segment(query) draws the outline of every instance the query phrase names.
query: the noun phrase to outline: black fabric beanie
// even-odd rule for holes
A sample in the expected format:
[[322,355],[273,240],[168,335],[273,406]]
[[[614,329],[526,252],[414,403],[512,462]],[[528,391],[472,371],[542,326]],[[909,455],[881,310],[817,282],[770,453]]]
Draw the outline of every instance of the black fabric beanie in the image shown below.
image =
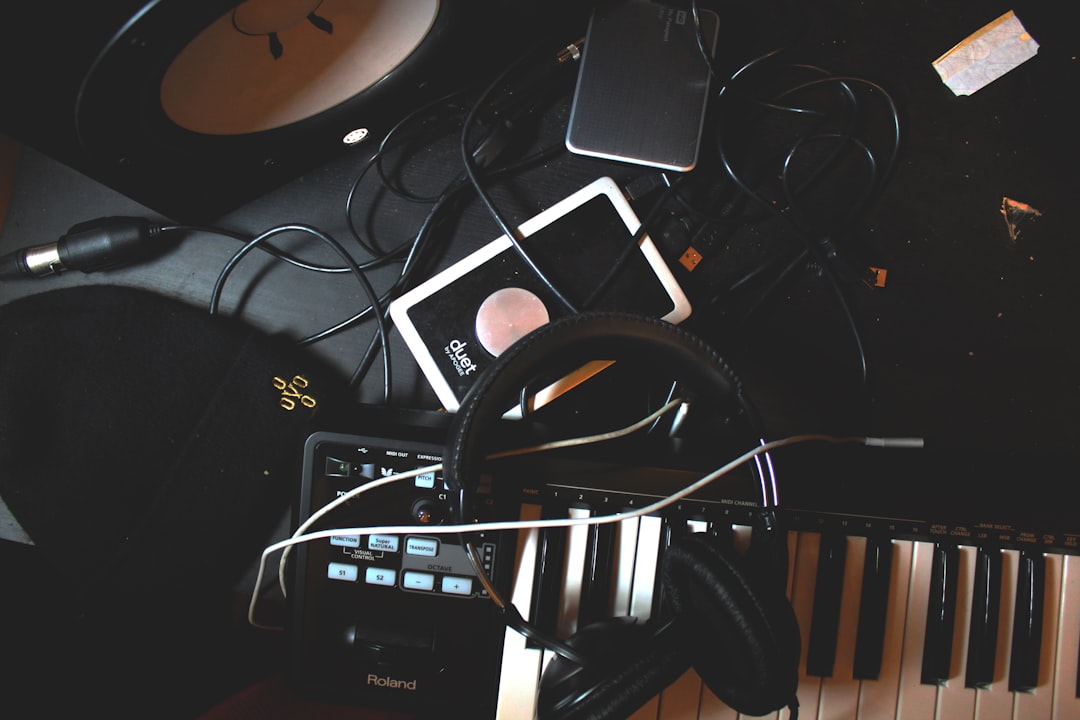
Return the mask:
[[[197,651],[182,644],[208,626],[206,619],[255,563],[297,494],[304,440],[322,418],[331,417],[344,405],[346,379],[289,340],[264,333],[239,320],[138,288],[86,285],[28,296],[0,307],[0,496],[33,541],[38,576],[50,578],[48,605],[53,616],[37,637],[72,652],[78,639],[117,643],[151,655],[129,661],[126,672],[143,662],[156,662],[154,636],[165,652]],[[8,593],[25,592],[31,607],[34,588],[8,584]],[[76,654],[84,660],[105,648],[82,648]]]

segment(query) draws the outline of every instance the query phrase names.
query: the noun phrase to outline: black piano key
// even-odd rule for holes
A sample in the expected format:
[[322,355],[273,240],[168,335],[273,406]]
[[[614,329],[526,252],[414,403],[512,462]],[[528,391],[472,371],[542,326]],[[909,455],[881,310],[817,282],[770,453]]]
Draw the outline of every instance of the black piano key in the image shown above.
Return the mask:
[[1009,687],[1010,692],[1021,692],[1033,690],[1038,683],[1043,617],[1043,603],[1045,599],[1045,559],[1041,552],[1022,551],[1020,555],[1010,662]]
[[[548,637],[555,635],[557,631],[566,544],[567,528],[542,528],[539,532],[530,617],[530,622]],[[541,516],[545,518],[565,517],[567,513],[565,508],[549,508],[545,507]],[[534,641],[528,640],[528,647],[539,647]]]
[[890,539],[869,537],[866,543],[858,622],[853,663],[853,677],[857,679],[877,679],[881,668],[886,630],[886,618],[890,589],[893,546]]
[[926,624],[924,650],[922,661],[921,683],[943,685],[950,677],[957,594],[959,549],[955,546],[939,543],[935,545]]
[[705,527],[705,531],[719,542],[723,547],[730,548],[734,547],[734,531],[731,525],[725,522],[708,522]]
[[843,534],[824,533],[821,538],[807,650],[807,675],[831,678],[836,653],[847,538]]
[[965,688],[986,688],[992,683],[996,657],[1002,578],[1002,558],[1000,549],[980,547],[977,552],[973,586],[973,592],[966,665]]
[[615,526],[611,523],[588,525],[588,536],[585,552],[584,572],[582,580],[578,628],[609,617],[613,575],[613,565],[615,553]]
[[752,565],[762,582],[772,582],[777,592],[786,594],[791,560],[789,554],[788,533],[778,521],[775,513],[771,512],[760,516],[752,525],[750,545],[746,558]]

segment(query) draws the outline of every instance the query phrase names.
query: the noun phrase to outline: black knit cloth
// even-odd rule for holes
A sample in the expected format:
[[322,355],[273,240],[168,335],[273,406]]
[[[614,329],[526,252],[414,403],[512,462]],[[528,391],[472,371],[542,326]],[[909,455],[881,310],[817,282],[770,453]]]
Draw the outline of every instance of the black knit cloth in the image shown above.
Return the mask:
[[278,527],[296,493],[304,438],[344,400],[344,380],[284,338],[272,337],[244,323],[142,290],[108,286],[90,286],[43,292],[0,307],[0,496],[34,542],[32,549],[3,543],[4,582],[0,607],[6,670],[0,677],[0,701],[6,709],[16,697],[23,705],[19,717],[54,716],[58,712],[99,710],[112,717],[183,717],[193,712],[214,688],[227,688],[231,652],[244,653],[236,621],[234,589]]

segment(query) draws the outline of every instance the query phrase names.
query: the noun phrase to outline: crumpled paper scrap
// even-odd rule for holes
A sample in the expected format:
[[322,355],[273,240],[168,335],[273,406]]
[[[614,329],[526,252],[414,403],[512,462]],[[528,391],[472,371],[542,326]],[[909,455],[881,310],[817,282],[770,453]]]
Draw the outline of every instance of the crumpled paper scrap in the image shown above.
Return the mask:
[[1009,11],[966,38],[933,62],[933,66],[945,84],[957,95],[969,95],[984,87],[1036,55],[1039,45],[1024,27],[1013,11]]
[[1001,212],[1006,224],[1010,239],[1015,243],[1019,238],[1021,225],[1042,216],[1041,211],[1026,203],[1007,197],[1002,198]]

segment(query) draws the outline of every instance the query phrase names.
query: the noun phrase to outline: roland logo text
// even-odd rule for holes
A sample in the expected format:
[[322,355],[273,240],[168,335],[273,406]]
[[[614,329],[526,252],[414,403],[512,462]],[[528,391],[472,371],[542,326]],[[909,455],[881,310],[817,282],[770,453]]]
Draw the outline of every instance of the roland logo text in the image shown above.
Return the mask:
[[393,678],[386,676],[381,676],[374,674],[367,674],[367,685],[378,687],[393,688],[414,691],[418,688],[416,679],[410,680],[405,680]]

